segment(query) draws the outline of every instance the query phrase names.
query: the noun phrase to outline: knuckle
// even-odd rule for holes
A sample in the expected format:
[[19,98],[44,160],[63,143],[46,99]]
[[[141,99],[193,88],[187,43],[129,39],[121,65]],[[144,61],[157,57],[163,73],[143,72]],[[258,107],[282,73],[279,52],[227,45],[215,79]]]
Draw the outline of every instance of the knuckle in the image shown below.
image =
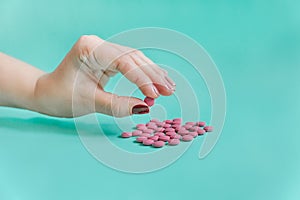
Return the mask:
[[98,36],[94,35],[82,35],[78,40],[74,46],[75,50],[77,56],[82,60],[86,59],[92,52],[94,48],[101,40]]

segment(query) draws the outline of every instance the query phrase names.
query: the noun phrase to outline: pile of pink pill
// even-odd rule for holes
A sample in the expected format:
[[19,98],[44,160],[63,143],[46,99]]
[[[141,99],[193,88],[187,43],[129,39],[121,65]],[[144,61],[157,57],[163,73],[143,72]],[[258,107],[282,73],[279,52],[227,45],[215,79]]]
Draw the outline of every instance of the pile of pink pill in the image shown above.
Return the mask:
[[122,138],[136,137],[136,142],[141,143],[146,146],[152,146],[158,148],[162,147],[166,145],[173,146],[178,145],[182,141],[188,142],[191,141],[198,136],[205,134],[205,132],[213,132],[213,126],[206,126],[206,123],[202,121],[198,122],[187,122],[182,126],[182,118],[176,118],[172,120],[168,120],[160,121],[156,119],[151,119],[148,123],[144,124],[137,124],[136,129],[132,132],[123,132],[121,135]]

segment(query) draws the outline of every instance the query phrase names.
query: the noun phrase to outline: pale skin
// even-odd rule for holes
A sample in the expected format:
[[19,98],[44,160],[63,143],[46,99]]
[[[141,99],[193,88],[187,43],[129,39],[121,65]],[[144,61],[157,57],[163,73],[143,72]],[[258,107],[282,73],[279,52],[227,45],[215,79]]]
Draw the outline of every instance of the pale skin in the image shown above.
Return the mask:
[[[109,78],[120,72],[133,83],[137,85],[144,95],[153,98],[157,98],[161,95],[171,95],[175,90],[175,82],[169,77],[167,72],[154,63],[140,51],[127,47],[107,42],[96,36],[81,36],[56,69],[50,73],[46,73],[35,67],[0,52],[0,106],[5,106],[26,109],[52,116],[70,118],[97,112],[118,117],[122,117],[134,114],[144,114],[149,112],[149,107],[144,103],[142,99],[126,96],[120,96],[108,92],[104,90],[105,85],[109,80]],[[74,87],[75,93],[77,110],[74,114],[72,107],[72,102],[74,99]],[[94,102],[94,109],[91,109],[90,102]]]

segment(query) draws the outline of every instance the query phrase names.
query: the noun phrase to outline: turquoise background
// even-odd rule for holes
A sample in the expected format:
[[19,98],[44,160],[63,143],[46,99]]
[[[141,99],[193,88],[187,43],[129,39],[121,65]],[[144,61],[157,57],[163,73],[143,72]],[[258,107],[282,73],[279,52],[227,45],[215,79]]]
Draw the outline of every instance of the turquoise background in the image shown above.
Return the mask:
[[[81,143],[76,131],[73,120],[53,118],[28,111],[0,107],[0,199],[6,200],[99,199],[224,199],[249,199],[295,200],[300,198],[300,130],[299,126],[300,112],[300,89],[299,85],[300,69],[300,0],[260,0],[162,1],[82,1],[34,1],[0,0],[0,45],[1,51],[25,61],[46,71],[54,70],[76,40],[83,34],[95,34],[105,38],[129,29],[150,26],[169,28],[182,32],[193,38],[207,50],[217,65],[223,78],[227,95],[227,114],[225,127],[218,143],[210,155],[203,160],[198,159],[199,146],[203,138],[198,138],[184,155],[172,165],[156,172],[145,174],[129,174],[113,170],[100,163],[89,154]],[[117,138],[118,132],[112,118],[100,115],[99,119],[110,132],[109,137],[116,144],[130,148],[138,148],[131,143]],[[155,61],[167,64],[182,71],[186,76],[192,76],[189,70],[178,63],[172,57],[156,52],[149,52],[149,56]],[[205,87],[200,86],[203,90],[203,118],[209,120],[210,107],[208,95]],[[175,104],[164,102],[167,96],[158,101],[168,110],[176,109]],[[191,84],[195,87],[196,80],[191,79]]]

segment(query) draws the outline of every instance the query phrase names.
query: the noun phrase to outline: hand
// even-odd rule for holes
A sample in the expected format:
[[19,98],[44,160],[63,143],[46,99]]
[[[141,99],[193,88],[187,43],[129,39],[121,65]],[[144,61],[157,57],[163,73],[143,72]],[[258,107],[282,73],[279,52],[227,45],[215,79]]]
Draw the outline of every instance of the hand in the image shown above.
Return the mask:
[[[62,117],[76,117],[94,112],[89,104],[94,99],[96,112],[102,113],[119,117],[127,116],[133,114],[143,114],[149,112],[149,107],[141,99],[130,97],[120,96],[104,91],[104,87],[111,77],[120,72],[133,83],[137,85],[144,95],[148,97],[156,98],[160,95],[171,95],[175,90],[175,84],[168,75],[167,72],[155,64],[140,51],[128,47],[122,46],[105,41],[96,36],[82,36],[72,48],[54,72],[41,76],[37,81],[34,93],[38,108],[36,110],[43,113],[54,116]],[[76,103],[79,107],[77,113],[73,116],[72,107],[72,97],[75,81],[76,83]]]

